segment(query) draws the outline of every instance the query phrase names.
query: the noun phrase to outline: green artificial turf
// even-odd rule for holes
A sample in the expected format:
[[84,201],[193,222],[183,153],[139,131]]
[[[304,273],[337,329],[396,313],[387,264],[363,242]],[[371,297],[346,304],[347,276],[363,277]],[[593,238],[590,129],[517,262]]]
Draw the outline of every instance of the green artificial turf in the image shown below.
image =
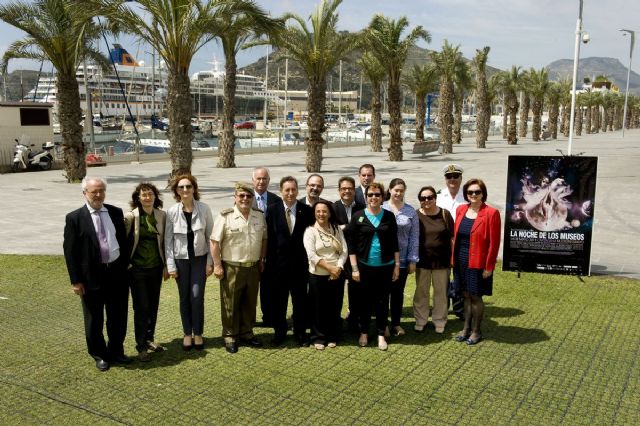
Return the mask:
[[[181,349],[181,333],[176,286],[172,280],[163,285],[156,338],[169,348],[146,364],[136,362],[126,367],[114,366],[106,373],[99,372],[86,352],[79,299],[71,291],[62,257],[0,255],[0,424],[446,424],[640,424],[640,326],[640,281],[609,277],[586,277],[582,283],[577,277],[546,275],[495,272],[494,296],[485,298],[487,308],[483,331],[486,340],[473,347],[452,340],[463,324],[451,314],[445,335],[436,335],[431,326],[422,334],[413,333],[412,298],[415,283],[411,276],[407,285],[402,324],[408,335],[391,338],[388,351],[381,352],[371,343],[368,348],[358,348],[356,337],[350,335],[334,349],[298,348],[291,339],[284,347],[255,349],[241,346],[238,354],[230,355],[222,347],[218,282],[211,277],[206,290],[205,351],[184,353]],[[135,356],[131,311],[125,351]],[[267,343],[272,336],[272,330],[256,327],[256,334]]]

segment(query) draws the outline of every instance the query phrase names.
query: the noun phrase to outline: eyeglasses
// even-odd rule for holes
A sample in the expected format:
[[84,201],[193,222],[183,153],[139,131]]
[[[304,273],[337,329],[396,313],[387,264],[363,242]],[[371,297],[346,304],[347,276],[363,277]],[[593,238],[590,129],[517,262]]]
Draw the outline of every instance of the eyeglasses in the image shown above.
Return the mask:
[[418,198],[420,202],[429,201],[431,201],[435,199],[436,197],[432,195],[427,195],[429,196],[419,196]]
[[193,185],[189,184],[187,185],[179,185],[176,187],[180,190],[191,190],[193,187]]
[[446,179],[457,179],[461,177],[461,174],[453,173],[448,173],[444,175]]
[[352,187],[342,187],[338,189],[341,191],[352,191],[355,189]]
[[380,193],[373,193],[369,192],[371,193],[367,193],[367,197],[371,198],[372,197],[381,197],[382,194]]
[[244,193],[240,193],[235,195],[239,198],[252,198],[253,195],[252,194]]
[[482,190],[468,190],[467,193],[468,196],[477,196],[482,195]]

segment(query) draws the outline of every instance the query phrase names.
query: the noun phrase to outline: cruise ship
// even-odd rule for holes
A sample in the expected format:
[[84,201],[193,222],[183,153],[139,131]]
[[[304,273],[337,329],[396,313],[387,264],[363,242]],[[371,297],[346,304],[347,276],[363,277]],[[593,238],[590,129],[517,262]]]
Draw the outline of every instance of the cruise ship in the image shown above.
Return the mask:
[[[109,51],[123,87],[122,91],[112,66],[107,74],[97,65],[79,66],[76,73],[83,113],[87,112],[87,89],[85,85],[85,73],[94,116],[111,117],[121,120],[128,116],[125,97],[135,119],[147,119],[153,115],[157,117],[166,116],[165,110],[167,91],[167,70],[163,63],[155,67],[137,61],[118,43]],[[192,74],[190,91],[193,99],[194,115],[201,116],[222,116],[224,74],[219,63],[213,60],[213,69]],[[265,92],[263,81],[260,77],[237,73],[236,108],[237,113],[243,115],[262,114],[265,97],[276,104],[282,101],[274,94]],[[55,76],[41,76],[36,86],[25,96],[25,100],[52,103],[54,119],[57,123],[57,92]]]

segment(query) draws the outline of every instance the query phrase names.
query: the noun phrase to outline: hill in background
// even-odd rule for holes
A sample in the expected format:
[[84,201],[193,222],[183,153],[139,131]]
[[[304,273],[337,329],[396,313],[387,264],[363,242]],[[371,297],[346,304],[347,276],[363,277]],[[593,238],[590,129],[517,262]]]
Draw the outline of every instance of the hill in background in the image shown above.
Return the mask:
[[[578,82],[581,82],[586,77],[592,80],[599,75],[604,75],[624,92],[626,86],[627,72],[627,67],[621,63],[618,59],[601,57],[581,58],[578,68]],[[573,59],[561,59],[550,63],[547,67],[551,78],[555,80],[566,77],[572,78],[573,68]],[[636,95],[640,95],[640,75],[632,70],[630,74],[629,92]]]

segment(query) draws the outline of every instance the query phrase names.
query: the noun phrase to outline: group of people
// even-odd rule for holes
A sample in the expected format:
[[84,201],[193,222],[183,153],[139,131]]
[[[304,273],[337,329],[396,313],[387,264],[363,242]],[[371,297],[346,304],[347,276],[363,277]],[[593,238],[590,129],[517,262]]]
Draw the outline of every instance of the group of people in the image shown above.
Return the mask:
[[[486,204],[487,190],[483,180],[473,178],[462,185],[462,167],[454,163],[444,168],[446,186],[440,192],[427,185],[417,191],[418,209],[407,203],[407,185],[402,178],[393,178],[387,188],[377,180],[373,164],[363,164],[358,171],[359,186],[354,178],[345,175],[338,180],[339,199],[333,203],[321,197],[325,182],[320,174],[310,174],[305,183],[306,195],[300,198],[297,178],[288,175],[279,180],[279,195],[268,190],[271,175],[265,166],[254,169],[251,182],[238,182],[234,189],[234,204],[215,215],[200,199],[197,179],[188,173],[173,178],[170,188],[176,203],[165,212],[158,188],[149,182],[139,183],[132,193],[129,213],[104,203],[108,183],[103,178],[87,177],[81,182],[86,204],[67,215],[64,234],[64,252],[73,291],[81,296],[88,352],[103,372],[113,363],[130,363],[123,346],[126,333],[129,287],[132,299],[136,348],[140,362],[150,361],[153,352],[166,350],[154,338],[162,281],[173,277],[177,283],[183,332],[182,347],[185,351],[204,349],[204,298],[207,279],[213,273],[220,283],[222,335],[226,352],[237,353],[240,344],[260,348],[264,343],[253,334],[259,295],[263,326],[274,328],[271,344],[278,347],[286,341],[289,328],[287,320],[288,302],[291,297],[293,336],[301,347],[311,345],[319,350],[335,347],[340,342],[343,326],[342,311],[346,282],[348,299],[347,328],[358,333],[358,346],[368,346],[370,326],[374,315],[378,349],[387,350],[389,337],[406,334],[400,323],[408,274],[416,273],[416,290],[413,298],[414,330],[423,333],[430,317],[436,333],[443,333],[447,324],[449,296],[464,321],[464,328],[454,339],[472,345],[482,340],[481,327],[484,311],[482,296],[492,294],[492,277],[500,242],[500,212]],[[108,344],[103,335],[105,311]]]

